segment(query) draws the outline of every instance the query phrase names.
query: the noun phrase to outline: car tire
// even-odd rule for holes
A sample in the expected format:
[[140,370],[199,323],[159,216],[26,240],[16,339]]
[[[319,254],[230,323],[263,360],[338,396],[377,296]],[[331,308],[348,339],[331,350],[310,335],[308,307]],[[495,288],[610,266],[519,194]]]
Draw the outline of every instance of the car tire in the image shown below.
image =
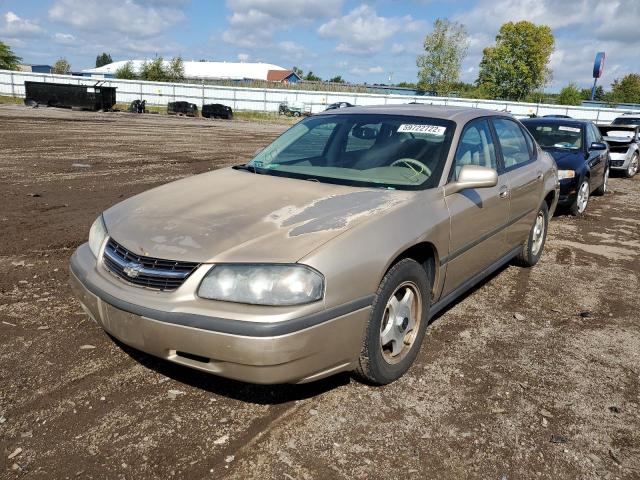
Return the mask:
[[537,264],[543,252],[546,241],[549,219],[548,205],[544,201],[539,208],[533,225],[527,238],[523,244],[516,258],[517,264],[524,267],[531,267]]
[[[425,268],[413,259],[403,259],[393,266],[384,276],[376,293],[366,330],[357,367],[355,373],[364,382],[376,385],[385,385],[397,380],[410,368],[419,352],[429,319],[431,299],[431,284]],[[411,304],[411,309],[406,308]]]
[[610,176],[610,170],[608,165],[607,164],[604,175],[603,182],[593,193],[595,195],[599,196],[603,196],[607,192],[609,176]]
[[637,151],[633,156],[630,162],[629,166],[625,172],[625,177],[628,178],[632,178],[637,173],[640,168],[640,156]]
[[587,210],[590,193],[589,179],[586,176],[582,181],[577,191],[574,199],[569,208],[570,213],[574,216],[580,216]]

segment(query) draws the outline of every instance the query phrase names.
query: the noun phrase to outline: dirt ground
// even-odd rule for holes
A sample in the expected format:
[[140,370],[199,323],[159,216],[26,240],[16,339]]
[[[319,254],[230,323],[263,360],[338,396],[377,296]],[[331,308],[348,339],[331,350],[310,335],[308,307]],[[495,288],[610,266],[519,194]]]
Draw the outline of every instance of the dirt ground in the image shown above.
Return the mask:
[[68,260],[74,248],[86,241],[89,226],[98,213],[116,202],[161,183],[247,160],[253,152],[287,127],[276,124],[79,112],[0,105],[0,478],[185,478],[336,479],[402,478],[563,479],[640,478],[640,179],[611,179],[612,192],[593,200],[583,219],[558,216],[551,223],[547,246],[540,264],[531,270],[507,266],[432,322],[416,364],[403,379],[383,388],[366,386],[343,374],[312,385],[260,387],[231,381],[169,364],[116,344],[82,313],[68,286]]

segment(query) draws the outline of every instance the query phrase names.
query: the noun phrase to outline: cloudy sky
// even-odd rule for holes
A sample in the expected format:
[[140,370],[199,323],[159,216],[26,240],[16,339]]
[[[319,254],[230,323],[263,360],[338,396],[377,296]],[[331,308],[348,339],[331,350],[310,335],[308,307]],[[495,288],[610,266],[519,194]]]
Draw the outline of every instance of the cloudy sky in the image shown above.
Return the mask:
[[556,40],[556,49],[551,59],[554,78],[549,90],[554,92],[572,80],[581,86],[590,86],[593,61],[596,52],[605,50],[607,58],[603,82],[607,88],[613,79],[640,69],[640,0],[448,0],[389,0],[367,1],[334,0],[61,0],[0,0],[0,40],[9,44],[26,62],[52,64],[58,57],[67,57],[74,70],[93,67],[96,55],[104,51],[109,52],[115,60],[181,56],[187,60],[265,61],[289,68],[295,65],[326,78],[339,74],[353,82],[385,82],[416,81],[415,57],[420,52],[423,39],[436,17],[445,17],[466,24],[470,38],[469,54],[463,67],[462,80],[474,82],[483,48],[493,43],[500,24],[509,21],[529,20],[552,27]]

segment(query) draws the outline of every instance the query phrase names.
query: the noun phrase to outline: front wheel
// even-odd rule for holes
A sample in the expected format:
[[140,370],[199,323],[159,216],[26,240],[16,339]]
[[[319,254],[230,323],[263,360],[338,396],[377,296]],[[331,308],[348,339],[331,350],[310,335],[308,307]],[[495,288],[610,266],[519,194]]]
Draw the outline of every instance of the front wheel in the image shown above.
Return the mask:
[[589,179],[585,178],[580,185],[577,192],[574,200],[569,208],[570,213],[574,216],[579,216],[583,214],[587,207],[590,196],[590,192]]
[[640,168],[640,155],[636,152],[632,158],[628,167],[626,171],[625,170],[625,175],[627,178],[631,178],[636,175]]
[[403,259],[391,268],[383,278],[375,297],[362,346],[356,373],[360,378],[369,383],[380,385],[391,383],[401,377],[413,363],[419,351],[429,318],[431,295],[431,285],[425,268],[413,259]]
[[542,254],[546,241],[548,225],[548,218],[549,214],[546,202],[543,202],[538,211],[534,223],[526,240],[523,244],[517,258],[517,263],[522,266],[527,267],[531,267],[537,264]]

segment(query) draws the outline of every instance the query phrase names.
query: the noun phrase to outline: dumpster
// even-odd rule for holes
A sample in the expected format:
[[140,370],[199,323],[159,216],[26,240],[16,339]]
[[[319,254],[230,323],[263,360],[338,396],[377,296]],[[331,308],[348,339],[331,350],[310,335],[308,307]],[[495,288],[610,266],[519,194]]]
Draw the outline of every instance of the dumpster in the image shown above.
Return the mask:
[[179,101],[175,102],[169,102],[167,106],[167,113],[170,115],[176,115],[197,116],[198,108],[196,104],[191,103],[184,101]]
[[93,86],[40,82],[25,81],[25,104],[30,105],[34,104],[66,108],[77,108],[95,111],[104,110],[109,110],[116,104],[116,88],[102,86],[100,81]]
[[219,118],[231,120],[233,116],[232,108],[228,106],[221,104],[205,104],[202,108],[202,116],[206,118]]

